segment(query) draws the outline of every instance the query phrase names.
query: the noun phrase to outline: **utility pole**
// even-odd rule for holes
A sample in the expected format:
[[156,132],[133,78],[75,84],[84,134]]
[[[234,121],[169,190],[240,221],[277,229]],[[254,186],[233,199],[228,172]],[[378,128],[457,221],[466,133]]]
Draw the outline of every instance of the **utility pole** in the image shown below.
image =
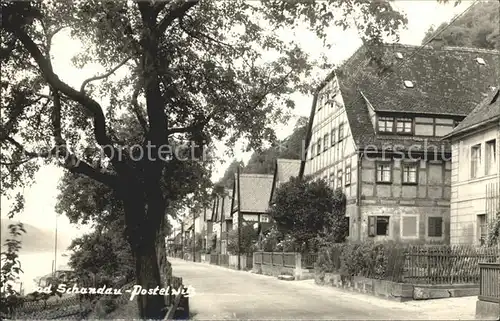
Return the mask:
[[224,203],[225,199],[224,201],[225,196],[223,191],[222,198],[221,212],[220,219],[220,241],[219,239],[220,245],[220,251],[222,255],[222,241],[223,231],[222,229],[223,225]]
[[196,212],[197,211],[193,210],[193,241],[192,248],[193,258],[193,262],[196,262],[196,240],[196,230],[195,226],[196,216]]
[[184,259],[184,221],[181,221],[181,258]]
[[55,231],[55,236],[54,253],[54,259],[53,272],[53,276],[55,276],[55,273],[57,269],[57,264],[56,266],[57,260],[57,241],[58,227],[57,220],[58,216],[56,213]]
[[237,188],[238,206],[237,210],[238,216],[237,218],[238,222],[238,270],[241,270],[241,227],[242,221],[240,207],[241,202],[240,187],[240,166],[238,166],[237,169]]

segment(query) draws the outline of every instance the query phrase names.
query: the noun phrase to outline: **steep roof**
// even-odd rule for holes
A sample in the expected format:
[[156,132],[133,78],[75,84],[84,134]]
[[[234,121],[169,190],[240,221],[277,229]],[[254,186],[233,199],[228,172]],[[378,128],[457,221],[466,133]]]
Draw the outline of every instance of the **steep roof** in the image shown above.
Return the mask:
[[276,162],[273,179],[272,187],[269,201],[272,201],[273,195],[278,183],[284,183],[289,181],[291,177],[295,177],[299,175],[300,168],[301,164],[301,160],[291,159],[277,159]]
[[240,181],[240,210],[242,212],[265,213],[268,209],[268,204],[273,182],[273,175],[255,174],[240,174],[239,182]]
[[[349,123],[353,138],[358,148],[370,145],[381,146],[385,144],[407,146],[421,143],[422,147],[432,149],[436,146],[449,150],[449,142],[436,138],[419,141],[407,136],[390,135],[379,135],[375,133],[368,111],[368,103],[378,112],[400,112],[408,114],[453,115],[462,118],[471,112],[478,103],[484,99],[484,94],[489,93],[500,75],[500,55],[498,51],[479,49],[450,47],[436,48],[395,44],[386,44],[380,48],[385,64],[390,66],[384,71],[369,61],[367,47],[363,46],[343,65],[336,72]],[[403,81],[412,81],[414,88],[406,88]],[[480,64],[476,58],[481,58],[486,64]],[[398,58],[398,52],[403,58]]]
[[275,170],[277,174],[277,178],[280,183],[284,183],[290,180],[291,177],[295,177],[298,175],[300,167],[300,160],[292,159],[277,159],[276,164],[276,168]]
[[[490,95],[479,104],[477,106],[450,134],[444,138],[449,138],[458,134],[467,132],[472,130],[480,126],[500,121],[500,89],[495,89]],[[498,86],[495,88],[499,88]]]
[[223,214],[223,219],[230,219],[231,217],[231,212],[232,196],[233,192],[231,189],[226,191],[226,197],[225,195]]

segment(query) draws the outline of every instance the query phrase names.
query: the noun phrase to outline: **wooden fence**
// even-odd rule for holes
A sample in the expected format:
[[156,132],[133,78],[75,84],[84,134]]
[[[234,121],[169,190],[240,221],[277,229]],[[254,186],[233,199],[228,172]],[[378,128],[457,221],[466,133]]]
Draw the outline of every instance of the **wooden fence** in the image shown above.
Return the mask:
[[500,263],[479,263],[480,275],[480,292],[478,298],[479,300],[484,301],[496,303],[500,303]]
[[479,262],[495,262],[499,254],[497,248],[478,248],[470,246],[409,246],[405,254],[405,264],[403,274],[403,282],[417,284],[479,284],[480,280]]
[[307,254],[302,254],[301,258],[302,262],[302,268],[309,269],[313,269],[318,257],[319,256],[315,253],[311,253]]
[[272,265],[281,266],[294,268],[296,264],[295,259],[297,253],[277,252],[257,252],[255,255],[255,264]]

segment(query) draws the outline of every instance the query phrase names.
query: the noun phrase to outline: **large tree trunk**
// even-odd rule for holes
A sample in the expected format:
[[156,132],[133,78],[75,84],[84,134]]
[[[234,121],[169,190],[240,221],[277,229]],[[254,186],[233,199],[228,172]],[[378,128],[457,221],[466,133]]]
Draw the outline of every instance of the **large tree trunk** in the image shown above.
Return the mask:
[[[136,265],[136,284],[141,286],[144,290],[154,289],[157,287],[162,288],[163,284],[160,274],[159,263],[157,249],[158,241],[157,243],[158,230],[161,226],[158,216],[163,217],[164,207],[158,207],[158,202],[147,202],[137,198],[137,194],[133,198],[130,194],[128,199],[124,199],[127,233],[134,257]],[[164,296],[158,295],[138,295],[137,300],[139,312],[142,319],[161,319],[166,315],[165,300]]]
[[[147,237],[148,241],[142,242],[136,249],[135,255],[136,259],[136,280],[137,284],[142,286],[142,288],[147,290],[152,289],[158,286],[160,288],[163,286],[161,281],[159,268],[157,260],[156,245],[154,238]],[[163,319],[166,313],[165,306],[165,300],[164,296],[158,295],[141,295],[137,297],[140,316],[144,319]]]

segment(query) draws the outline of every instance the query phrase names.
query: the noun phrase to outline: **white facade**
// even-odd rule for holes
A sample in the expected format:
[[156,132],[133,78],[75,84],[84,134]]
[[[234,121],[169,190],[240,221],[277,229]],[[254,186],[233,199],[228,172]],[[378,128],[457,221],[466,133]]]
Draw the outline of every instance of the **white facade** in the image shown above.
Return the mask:
[[499,157],[500,141],[500,124],[495,124],[484,129],[470,133],[466,136],[456,137],[453,141],[452,147],[451,210],[451,226],[450,231],[452,244],[475,244],[479,246],[481,237],[485,235],[486,222],[492,219],[487,214],[486,187],[500,184],[500,161]]

